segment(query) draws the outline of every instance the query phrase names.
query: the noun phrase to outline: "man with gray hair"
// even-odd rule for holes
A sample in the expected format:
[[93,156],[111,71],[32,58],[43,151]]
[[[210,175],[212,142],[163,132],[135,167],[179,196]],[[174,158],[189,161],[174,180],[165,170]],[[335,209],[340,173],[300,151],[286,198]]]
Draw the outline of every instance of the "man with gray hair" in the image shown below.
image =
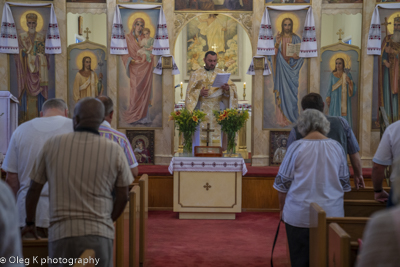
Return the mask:
[[[30,182],[30,172],[38,155],[44,144],[50,137],[61,134],[72,132],[73,129],[72,120],[67,118],[68,112],[66,103],[61,99],[49,99],[43,104],[40,118],[36,118],[22,124],[15,130],[12,136],[5,159],[2,165],[2,169],[7,172],[6,181],[12,189],[16,197],[19,216],[19,226],[22,227],[25,225],[25,200]],[[48,186],[46,183],[41,193],[38,206],[36,212],[36,224],[38,227],[38,234],[42,237],[47,237],[47,229],[49,226],[49,199]]]

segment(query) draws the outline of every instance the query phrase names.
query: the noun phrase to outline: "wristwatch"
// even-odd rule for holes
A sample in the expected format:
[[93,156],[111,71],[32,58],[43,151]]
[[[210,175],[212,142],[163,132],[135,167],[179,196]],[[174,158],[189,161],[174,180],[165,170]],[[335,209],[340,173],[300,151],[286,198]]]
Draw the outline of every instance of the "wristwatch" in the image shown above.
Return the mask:
[[25,220],[26,226],[30,227],[28,226],[34,226],[35,224],[35,222],[33,221],[29,221]]

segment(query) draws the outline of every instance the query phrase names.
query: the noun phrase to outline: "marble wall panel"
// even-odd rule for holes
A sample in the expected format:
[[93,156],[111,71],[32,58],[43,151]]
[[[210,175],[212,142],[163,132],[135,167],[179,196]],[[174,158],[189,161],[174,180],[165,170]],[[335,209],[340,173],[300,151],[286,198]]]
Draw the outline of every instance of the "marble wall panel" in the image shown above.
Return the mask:
[[[9,67],[8,60],[8,55],[6,54],[0,54],[0,62],[4,62],[1,64],[0,65],[0,90],[5,90],[9,91],[9,70],[8,65]],[[4,0],[0,0],[0,7],[2,11],[6,1]]]
[[[108,88],[108,95],[116,105],[117,101],[117,58],[119,56],[109,54],[109,49],[110,45],[112,28],[115,8],[116,6],[116,0],[107,0],[107,22],[108,20],[107,27],[107,40],[108,60],[107,64],[108,76],[108,80],[107,84]],[[111,126],[116,129],[117,123],[117,117],[112,120]],[[118,117],[118,113],[114,115]],[[120,130],[122,129],[117,129]]]
[[[56,83],[56,98],[60,98],[67,102],[67,95],[68,97],[67,88],[67,79],[68,81],[67,72],[67,24],[66,17],[67,19],[66,4],[66,0],[58,0],[53,2],[58,24],[60,34],[61,42],[61,54],[57,54],[55,57],[56,69],[55,77]],[[70,111],[71,115],[73,111]]]
[[368,56],[366,47],[368,40],[368,36],[370,24],[375,5],[374,1],[363,1],[362,36],[361,65],[360,100],[360,132],[359,136],[360,152],[363,166],[368,167],[372,166],[371,158],[376,151],[371,146],[371,123],[372,101],[373,71],[373,56]]

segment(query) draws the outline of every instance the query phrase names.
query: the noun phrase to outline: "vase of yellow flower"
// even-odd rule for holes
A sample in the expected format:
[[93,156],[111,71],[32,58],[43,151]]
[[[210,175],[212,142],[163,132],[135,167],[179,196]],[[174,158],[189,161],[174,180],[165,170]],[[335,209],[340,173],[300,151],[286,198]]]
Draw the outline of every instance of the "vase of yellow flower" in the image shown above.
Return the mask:
[[186,109],[182,109],[181,111],[176,111],[171,113],[169,119],[175,121],[175,126],[179,131],[179,133],[183,135],[183,150],[184,154],[192,154],[192,139],[193,135],[196,130],[196,128],[205,117],[205,113],[199,110],[195,110],[192,112]]
[[229,155],[236,154],[236,144],[235,142],[236,132],[227,132],[227,154]]
[[231,108],[233,109],[227,109],[223,111],[215,111],[213,112],[218,124],[221,125],[221,130],[227,134],[227,152],[228,156],[232,156],[232,155],[236,154],[236,145],[235,141],[236,133],[244,126],[246,122],[249,117],[249,114],[247,110],[239,110]]

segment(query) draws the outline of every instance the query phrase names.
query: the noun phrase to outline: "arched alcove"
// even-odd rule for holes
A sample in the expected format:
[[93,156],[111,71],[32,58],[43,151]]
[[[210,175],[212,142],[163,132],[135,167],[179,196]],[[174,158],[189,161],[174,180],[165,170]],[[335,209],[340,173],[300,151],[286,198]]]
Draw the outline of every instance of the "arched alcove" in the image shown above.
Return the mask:
[[[203,60],[205,52],[212,50],[218,53],[218,67],[231,74],[231,80],[236,84],[239,100],[247,100],[251,105],[252,89],[252,77],[246,74],[253,55],[250,35],[251,21],[247,13],[243,16],[238,14],[229,15],[223,14],[190,14],[180,15],[184,19],[175,23],[175,33],[174,48],[172,49],[175,60],[180,69],[181,74],[174,76],[175,85],[179,85],[182,81],[182,98],[180,86],[175,89],[175,103],[184,100],[190,73],[196,69],[203,67]],[[250,149],[251,143],[251,123],[249,119],[247,127],[247,148]],[[178,147],[178,142],[176,138],[175,143],[175,151]],[[244,90],[244,83],[246,83],[246,90]],[[223,42],[224,47],[220,48]],[[217,32],[223,33],[223,36]],[[244,97],[244,91],[247,96]],[[250,21],[250,24],[245,22]]]

